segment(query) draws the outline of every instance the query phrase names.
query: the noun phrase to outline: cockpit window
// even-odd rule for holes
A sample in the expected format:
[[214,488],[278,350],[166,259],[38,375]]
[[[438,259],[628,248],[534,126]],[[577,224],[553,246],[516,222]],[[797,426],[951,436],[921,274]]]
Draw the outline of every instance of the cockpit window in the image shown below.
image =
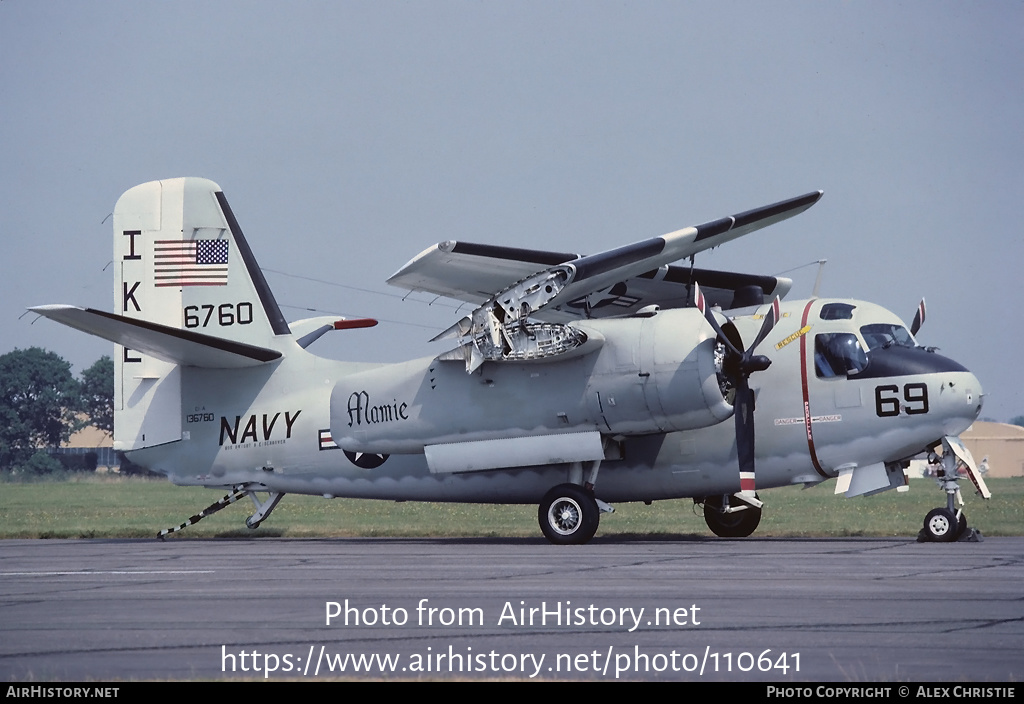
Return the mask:
[[829,303],[822,306],[819,317],[823,320],[837,320],[852,319],[852,312],[856,306],[844,303]]
[[915,343],[908,330],[901,325],[892,323],[880,323],[862,326],[860,330],[869,350],[880,348],[887,348],[892,346],[915,347]]
[[843,377],[861,372],[867,365],[867,356],[855,334],[851,333],[830,333],[815,335],[815,363],[817,376],[822,378]]

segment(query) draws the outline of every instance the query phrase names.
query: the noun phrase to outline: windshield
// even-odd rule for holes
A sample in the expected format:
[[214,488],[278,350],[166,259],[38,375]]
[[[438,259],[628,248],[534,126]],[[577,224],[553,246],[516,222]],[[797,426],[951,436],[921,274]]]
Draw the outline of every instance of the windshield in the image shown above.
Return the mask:
[[881,347],[885,349],[894,345],[913,348],[916,344],[907,329],[901,325],[893,323],[879,323],[862,326],[860,331],[870,351]]

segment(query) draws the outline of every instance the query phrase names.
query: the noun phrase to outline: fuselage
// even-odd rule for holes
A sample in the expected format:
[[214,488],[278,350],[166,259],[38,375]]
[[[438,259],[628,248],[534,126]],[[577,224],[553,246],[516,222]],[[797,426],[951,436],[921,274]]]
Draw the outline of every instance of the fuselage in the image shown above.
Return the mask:
[[[424,447],[507,438],[599,432],[608,446],[596,492],[605,501],[643,501],[734,493],[739,490],[735,437],[727,386],[716,367],[716,335],[694,309],[676,309],[646,317],[585,321],[577,324],[599,343],[584,354],[529,363],[487,363],[469,375],[460,363],[427,358],[396,364],[356,364],[322,359],[292,344],[278,362],[237,370],[182,368],[182,440],[131,452],[130,459],[168,476],[175,484],[214,486],[258,484],[279,492],[403,500],[535,503],[553,486],[570,480],[573,462],[455,473],[430,471]],[[982,391],[977,378],[958,363],[917,346],[899,317],[878,306],[860,301],[815,299],[783,303],[783,319],[758,348],[773,364],[749,378],[755,397],[757,488],[823,481],[846,467],[899,462],[926,450],[942,437],[963,432],[980,413]],[[729,312],[728,331],[744,341],[756,336],[763,307]]]

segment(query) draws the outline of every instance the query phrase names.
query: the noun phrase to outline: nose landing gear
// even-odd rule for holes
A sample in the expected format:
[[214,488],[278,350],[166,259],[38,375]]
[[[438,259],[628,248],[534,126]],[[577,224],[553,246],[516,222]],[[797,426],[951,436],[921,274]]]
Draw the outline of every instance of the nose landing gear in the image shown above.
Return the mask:
[[[967,529],[967,523],[965,515],[961,509],[955,512],[947,508],[935,508],[927,514],[922,531],[929,541],[940,542],[951,542],[960,539]],[[975,535],[981,535],[974,531]]]
[[[989,499],[991,495],[970,453],[959,438],[947,436],[942,439],[943,451],[940,468],[936,481],[939,486],[947,495],[947,507],[935,508],[927,514],[921,531],[918,536],[918,542],[946,542],[961,541],[978,542],[984,539],[981,532],[968,526],[966,517],[963,511],[964,503],[958,483],[961,471],[972,480],[979,494],[985,499]],[[938,457],[929,458],[938,463]]]

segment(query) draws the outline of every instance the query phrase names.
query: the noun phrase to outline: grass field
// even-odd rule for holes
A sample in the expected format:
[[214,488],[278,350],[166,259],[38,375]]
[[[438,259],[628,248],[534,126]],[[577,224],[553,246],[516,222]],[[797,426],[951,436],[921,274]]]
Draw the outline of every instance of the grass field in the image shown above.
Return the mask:
[[[342,537],[365,536],[443,537],[540,537],[536,506],[417,503],[407,503],[288,495],[260,528],[250,532],[243,523],[254,507],[246,498],[178,534],[171,539],[211,537]],[[0,538],[104,538],[153,537],[161,529],[176,526],[224,494],[205,489],[176,487],[164,480],[84,476],[61,481],[0,482]],[[760,494],[766,505],[756,536],[891,536],[916,537],[926,512],[946,502],[932,480],[917,479],[907,493],[888,492],[872,497],[849,499],[833,495],[834,481],[806,490],[790,487],[766,490]],[[689,499],[641,504],[616,504],[616,513],[602,516],[598,535],[670,538],[711,533]],[[969,482],[962,482],[969,524],[987,536],[1024,535],[1024,479],[990,479],[993,498],[986,502],[974,494]]]

